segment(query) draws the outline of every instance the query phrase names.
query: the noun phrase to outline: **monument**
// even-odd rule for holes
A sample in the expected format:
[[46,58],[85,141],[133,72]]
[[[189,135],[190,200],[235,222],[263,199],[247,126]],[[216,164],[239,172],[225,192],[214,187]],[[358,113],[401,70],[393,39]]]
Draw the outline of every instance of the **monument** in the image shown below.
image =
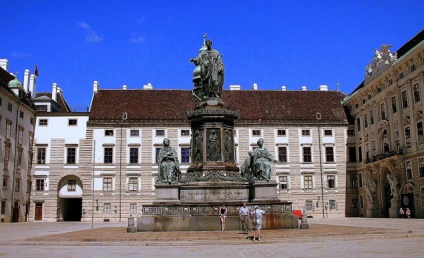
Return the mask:
[[224,203],[228,208],[227,229],[238,230],[240,226],[238,209],[245,201],[250,208],[257,206],[266,211],[263,224],[264,228],[297,228],[298,219],[291,214],[291,203],[280,201],[277,196],[277,183],[271,180],[271,167],[270,162],[277,162],[263,145],[264,139],[258,139],[258,148],[251,152],[242,167],[242,172],[235,162],[234,127],[236,120],[240,117],[239,112],[226,108],[221,96],[224,80],[224,66],[221,54],[216,50],[212,48],[212,41],[207,39],[204,33],[203,38],[203,44],[198,53],[197,57],[189,59],[195,66],[193,73],[193,96],[199,100],[199,105],[193,110],[185,110],[185,115],[191,126],[192,137],[191,142],[191,163],[185,176],[181,176],[175,151],[169,144],[169,140],[164,138],[164,146],[158,158],[159,177],[155,185],[156,191],[156,197],[152,204],[143,206],[142,215],[137,221],[137,231],[201,230],[220,230],[219,207]]

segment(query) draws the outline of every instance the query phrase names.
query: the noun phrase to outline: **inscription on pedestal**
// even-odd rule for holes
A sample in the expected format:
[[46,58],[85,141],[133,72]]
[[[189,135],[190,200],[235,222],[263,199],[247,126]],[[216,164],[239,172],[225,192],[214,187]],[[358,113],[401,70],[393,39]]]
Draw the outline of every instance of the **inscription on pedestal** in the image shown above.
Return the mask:
[[243,201],[248,200],[248,193],[249,195],[248,189],[200,189],[198,190],[188,189],[186,190],[181,190],[181,201],[192,201],[196,202],[205,201],[230,200],[241,200]]

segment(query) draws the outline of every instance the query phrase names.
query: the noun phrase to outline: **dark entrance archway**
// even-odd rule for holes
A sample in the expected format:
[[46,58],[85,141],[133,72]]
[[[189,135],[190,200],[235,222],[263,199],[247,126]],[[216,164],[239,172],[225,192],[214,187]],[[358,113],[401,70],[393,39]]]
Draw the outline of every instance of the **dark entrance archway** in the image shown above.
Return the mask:
[[59,200],[62,217],[64,221],[81,221],[82,215],[82,198],[60,198]]

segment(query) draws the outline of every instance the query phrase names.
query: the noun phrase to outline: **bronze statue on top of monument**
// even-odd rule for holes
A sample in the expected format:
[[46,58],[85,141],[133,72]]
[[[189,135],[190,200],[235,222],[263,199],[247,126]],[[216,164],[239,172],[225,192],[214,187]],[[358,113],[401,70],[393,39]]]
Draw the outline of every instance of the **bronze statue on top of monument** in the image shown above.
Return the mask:
[[216,50],[212,48],[212,40],[206,40],[206,33],[203,34],[204,41],[203,45],[199,51],[199,55],[195,58],[191,58],[189,62],[193,62],[197,66],[193,72],[193,77],[194,87],[193,92],[196,97],[201,101],[211,99],[220,99],[221,94],[224,81],[224,66],[221,54]]

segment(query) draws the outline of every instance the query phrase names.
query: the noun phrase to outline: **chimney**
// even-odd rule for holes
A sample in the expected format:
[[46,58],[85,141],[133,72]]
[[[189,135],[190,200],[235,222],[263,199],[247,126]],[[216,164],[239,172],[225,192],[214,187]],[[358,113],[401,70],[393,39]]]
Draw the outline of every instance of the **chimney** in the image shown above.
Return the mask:
[[31,91],[31,97],[34,98],[35,98],[36,94],[36,83],[37,77],[33,74],[31,74],[30,76],[29,89],[30,93]]
[[26,93],[27,92],[29,91],[29,85],[30,73],[29,69],[25,69],[24,74],[23,83],[23,87]]
[[301,89],[302,91],[306,91],[307,90],[306,86],[302,86]]
[[57,87],[57,94],[61,94],[59,95],[63,96],[63,90],[59,87]]
[[252,86],[252,90],[258,90],[258,84],[256,83],[255,82]]
[[100,88],[100,86],[98,82],[99,81],[94,81],[93,84],[93,92],[94,94],[97,93]]
[[328,91],[328,86],[326,85],[320,85],[319,88],[320,91]]
[[153,90],[153,87],[151,83],[149,83],[143,86],[143,90]]
[[122,89],[125,90],[127,90],[127,85],[123,85]]
[[281,89],[282,91],[286,91],[286,86],[281,86]]
[[0,59],[0,67],[1,67],[6,71],[8,71],[8,60],[6,59]]
[[241,86],[239,85],[230,85],[230,90],[241,90]]
[[57,90],[58,86],[57,88],[57,83],[53,83],[52,88],[52,100],[56,102],[57,102]]

